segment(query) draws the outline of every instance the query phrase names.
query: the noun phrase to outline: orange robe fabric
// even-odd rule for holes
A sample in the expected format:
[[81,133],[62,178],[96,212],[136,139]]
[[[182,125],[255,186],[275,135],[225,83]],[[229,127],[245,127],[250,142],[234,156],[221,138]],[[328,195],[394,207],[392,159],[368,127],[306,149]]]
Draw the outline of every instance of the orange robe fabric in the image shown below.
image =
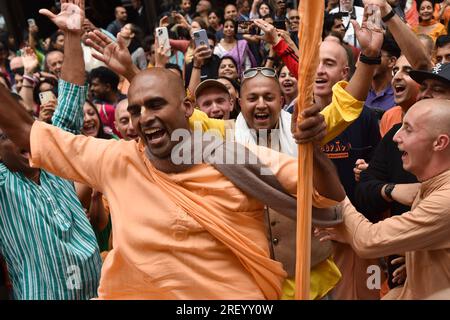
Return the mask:
[[[196,165],[182,173],[166,174],[155,169],[144,153],[143,146],[133,141],[102,140],[69,134],[52,126],[36,121],[31,131],[31,164],[45,169],[67,179],[82,182],[102,192],[109,201],[113,226],[113,249],[108,255],[104,263],[98,293],[100,299],[279,299],[286,274],[279,262],[271,260],[264,225],[263,204],[240,191],[224,176],[210,165],[204,164]],[[297,160],[290,157],[265,148],[254,146],[254,150],[264,149],[268,157],[261,160],[269,166],[287,191],[295,195],[297,184]],[[321,197],[316,194],[316,205],[320,206]]]
[[394,125],[402,122],[403,114],[402,108],[399,106],[395,106],[397,107],[392,108],[385,112],[380,122],[380,131],[381,137],[385,137],[384,136]]

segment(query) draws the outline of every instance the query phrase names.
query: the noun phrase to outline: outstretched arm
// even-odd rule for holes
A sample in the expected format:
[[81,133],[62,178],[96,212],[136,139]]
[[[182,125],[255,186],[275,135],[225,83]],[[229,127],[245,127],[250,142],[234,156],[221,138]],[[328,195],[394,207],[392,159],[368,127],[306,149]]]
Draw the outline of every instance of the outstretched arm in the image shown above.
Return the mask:
[[[426,70],[430,70],[433,66],[431,58],[427,53],[425,48],[415,34],[408,25],[403,22],[399,16],[395,15],[385,23],[398,44],[401,50],[414,69]],[[392,8],[386,0],[366,0],[366,4],[374,4],[380,7],[382,17],[384,17],[392,11]]]
[[84,0],[75,0],[71,2],[67,1],[63,1],[61,8],[61,12],[57,15],[45,9],[40,10],[40,13],[48,17],[65,34],[64,53],[64,61],[62,67],[61,78],[58,84],[58,106],[52,120],[52,124],[74,134],[79,134],[83,123],[83,108],[86,98],[87,88],[85,84],[85,67],[81,43],[82,27],[85,17],[84,4]]

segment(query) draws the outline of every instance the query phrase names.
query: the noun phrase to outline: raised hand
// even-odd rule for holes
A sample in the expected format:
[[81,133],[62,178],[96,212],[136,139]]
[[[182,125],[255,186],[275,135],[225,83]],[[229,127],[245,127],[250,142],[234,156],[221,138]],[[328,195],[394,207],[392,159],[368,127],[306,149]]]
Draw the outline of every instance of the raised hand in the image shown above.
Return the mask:
[[378,5],[366,5],[364,10],[364,14],[363,21],[361,26],[354,20],[350,20],[354,28],[356,37],[361,47],[362,54],[363,54],[369,57],[378,57],[380,53],[384,37],[382,27],[369,22],[369,19],[373,21],[381,21],[381,12]]
[[39,13],[47,17],[60,29],[66,32],[71,32],[81,34],[82,32],[82,26],[84,21],[85,15],[85,0],[61,0],[61,12],[57,15],[56,15],[47,9],[40,9]]
[[57,105],[57,102],[54,98],[47,103],[40,106],[40,110],[38,119],[41,121],[48,123],[51,123],[51,121]]
[[168,27],[169,25],[169,17],[167,16],[165,16],[161,18],[159,22],[159,27]]
[[171,57],[167,55],[171,50],[171,48],[164,48],[164,46],[163,45],[159,46],[157,39],[155,39],[155,67],[165,68],[165,65],[169,62],[170,58]]
[[177,25],[178,26],[182,27],[188,30],[190,30],[191,26],[190,25],[187,21],[184,16],[179,13],[177,13],[176,15],[175,13],[175,18]]
[[86,44],[98,52],[92,52],[92,56],[106,64],[109,68],[118,74],[123,76],[131,82],[131,80],[138,71],[134,66],[132,62],[131,56],[125,43],[125,40],[118,34],[116,43],[110,38],[98,30],[91,32],[89,32]]
[[280,38],[278,34],[277,29],[271,24],[261,19],[256,19],[255,21],[254,19],[254,24],[258,27],[264,32],[264,36],[259,36],[260,39],[272,45],[276,45],[278,42]]
[[388,1],[386,0],[363,0],[363,2],[364,6],[369,5],[376,5],[380,7],[382,17],[388,14],[392,9],[392,8]]
[[34,50],[29,47],[27,47],[22,50],[22,59],[24,67],[24,71],[26,75],[32,75],[37,69],[39,65],[39,62],[36,54]]
[[193,63],[194,61],[194,66],[200,67],[204,65],[205,61],[211,57],[212,55],[212,50],[206,45],[201,45],[194,50],[194,56]]

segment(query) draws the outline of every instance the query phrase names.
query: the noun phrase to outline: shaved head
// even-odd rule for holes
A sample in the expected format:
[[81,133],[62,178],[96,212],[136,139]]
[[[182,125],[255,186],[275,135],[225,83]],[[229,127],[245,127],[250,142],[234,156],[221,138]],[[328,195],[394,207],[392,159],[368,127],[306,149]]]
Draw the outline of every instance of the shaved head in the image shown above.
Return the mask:
[[411,107],[405,115],[403,121],[403,125],[394,136],[394,140],[397,144],[399,149],[402,153],[403,168],[417,176],[419,181],[425,181],[442,173],[450,169],[450,101],[442,99],[426,99],[418,102]]
[[125,100],[121,100],[117,105],[115,111],[115,119],[119,119],[119,116],[122,111],[126,111],[128,106],[128,99],[123,99]]
[[144,101],[136,101],[137,97],[141,96],[142,92],[151,87],[156,83],[162,84],[166,91],[172,95],[176,95],[180,97],[181,101],[185,98],[186,94],[184,87],[184,84],[181,78],[174,73],[166,69],[162,68],[152,68],[147,70],[142,71],[135,76],[130,85],[128,93],[129,104],[136,104],[143,105]]
[[337,60],[342,63],[342,67],[347,67],[348,65],[348,57],[347,52],[343,45],[339,42],[337,38],[329,37],[322,42],[320,51],[331,51],[334,53]]
[[441,134],[446,134],[450,136],[450,100],[442,99],[425,99],[416,103],[409,111],[414,112],[420,116],[423,120],[429,132],[435,137]]

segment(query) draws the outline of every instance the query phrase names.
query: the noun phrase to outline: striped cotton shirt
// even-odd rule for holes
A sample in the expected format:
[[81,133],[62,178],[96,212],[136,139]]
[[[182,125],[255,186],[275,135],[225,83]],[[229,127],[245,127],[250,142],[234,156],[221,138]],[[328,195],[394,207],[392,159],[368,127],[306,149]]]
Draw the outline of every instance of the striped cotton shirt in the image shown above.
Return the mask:
[[[0,163],[0,253],[4,256],[12,285],[14,299],[87,299],[95,297],[100,277],[101,261],[95,235],[78,198],[72,183],[41,170],[39,185],[26,178],[22,173],[8,171],[7,167]],[[60,80],[58,107],[53,118],[53,124],[73,133],[79,133],[83,122],[83,106],[86,94],[86,87],[73,85]]]

